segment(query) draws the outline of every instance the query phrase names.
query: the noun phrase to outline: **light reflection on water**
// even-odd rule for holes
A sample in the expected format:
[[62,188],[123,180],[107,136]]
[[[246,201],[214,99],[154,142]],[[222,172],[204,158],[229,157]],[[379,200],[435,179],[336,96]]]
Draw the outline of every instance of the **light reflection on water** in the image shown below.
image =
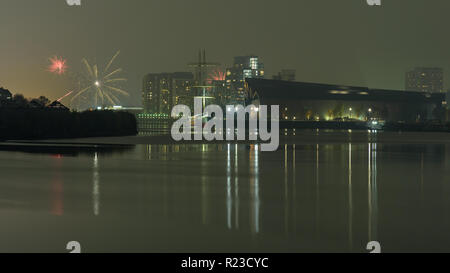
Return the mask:
[[[234,251],[290,252],[305,251],[349,251],[364,252],[366,243],[373,240],[380,241],[385,251],[449,251],[450,236],[444,231],[450,228],[449,162],[450,154],[448,144],[425,144],[348,143],[283,144],[276,153],[261,152],[258,144],[200,144],[138,145],[124,152],[103,154],[95,152],[69,157],[6,151],[0,153],[3,177],[0,183],[0,216],[6,223],[1,229],[0,251],[65,251],[60,247],[65,241],[80,240],[86,251],[151,251]],[[40,244],[29,245],[26,239],[33,235]]]

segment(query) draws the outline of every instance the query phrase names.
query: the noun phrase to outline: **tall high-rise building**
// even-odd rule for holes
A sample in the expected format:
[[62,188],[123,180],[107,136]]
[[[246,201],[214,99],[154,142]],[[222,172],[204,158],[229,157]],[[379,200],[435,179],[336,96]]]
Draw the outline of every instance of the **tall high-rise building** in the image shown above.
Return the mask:
[[418,67],[406,73],[405,90],[410,91],[418,91],[434,93],[439,93],[444,92],[444,88],[443,69],[441,68],[434,68]]
[[177,72],[173,73],[161,73],[147,74],[143,80],[143,105],[145,113],[154,114],[166,114],[170,115],[173,106],[181,103],[189,105],[192,96],[191,89],[193,85],[194,77],[192,73],[188,72]]
[[234,65],[226,70],[226,77],[225,79],[226,87],[231,90],[235,93],[235,99],[237,103],[243,102],[245,98],[245,92],[244,88],[245,84],[245,79],[250,78],[264,78],[265,74],[263,64],[258,56],[238,56],[234,58]]

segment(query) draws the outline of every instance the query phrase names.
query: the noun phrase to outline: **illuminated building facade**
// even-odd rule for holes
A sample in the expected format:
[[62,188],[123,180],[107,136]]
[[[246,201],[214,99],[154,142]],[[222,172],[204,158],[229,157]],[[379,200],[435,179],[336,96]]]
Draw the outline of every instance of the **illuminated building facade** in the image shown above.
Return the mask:
[[243,103],[245,98],[245,93],[244,88],[246,79],[254,78],[259,79],[263,79],[265,75],[264,68],[263,64],[258,56],[238,56],[234,58],[234,63],[233,67],[226,70],[225,83],[227,89],[232,91],[235,95],[235,103]]
[[181,104],[186,104],[190,105],[190,101],[192,101],[191,89],[193,85],[194,78],[192,73],[188,72],[176,72],[174,73],[163,73],[147,74],[143,80],[143,93],[142,91],[143,101],[144,113],[151,114],[170,114],[174,105]]
[[265,105],[280,105],[280,119],[292,121],[297,120],[363,120],[376,119],[388,121],[421,121],[434,119],[433,114],[435,109],[445,103],[445,93],[435,93],[387,90],[371,89],[367,87],[357,87],[310,83],[255,79],[246,79],[246,91],[252,99],[246,104]]
[[416,91],[434,93],[439,93],[444,92],[444,78],[443,80],[444,74],[442,68],[426,68],[420,67],[406,73],[405,90],[410,91]]

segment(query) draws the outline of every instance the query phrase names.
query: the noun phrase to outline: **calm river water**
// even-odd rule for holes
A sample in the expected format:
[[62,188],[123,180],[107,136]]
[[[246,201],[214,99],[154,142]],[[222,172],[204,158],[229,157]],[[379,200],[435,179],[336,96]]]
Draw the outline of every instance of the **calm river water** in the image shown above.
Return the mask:
[[290,131],[277,152],[260,152],[257,144],[140,144],[124,147],[97,149],[66,147],[0,149],[0,252],[68,252],[65,245],[70,241],[80,241],[83,252],[365,252],[368,241],[380,241],[384,252],[411,252],[450,251],[450,146],[448,134],[433,135],[433,141],[428,141],[428,134],[393,134],[383,140],[383,133],[357,132],[304,132],[299,138]]

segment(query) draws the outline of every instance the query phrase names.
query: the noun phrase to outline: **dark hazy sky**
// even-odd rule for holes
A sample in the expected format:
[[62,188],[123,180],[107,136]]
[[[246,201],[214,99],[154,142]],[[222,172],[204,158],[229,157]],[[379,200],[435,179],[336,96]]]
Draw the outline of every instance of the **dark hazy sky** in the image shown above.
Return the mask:
[[[69,7],[64,0],[0,0],[0,85],[29,97],[45,95],[53,99],[65,94],[65,90],[73,88],[75,75],[81,71],[81,59],[85,57],[92,62],[96,61],[102,66],[118,49],[122,50],[116,64],[124,69],[129,80],[125,87],[132,95],[129,104],[140,104],[141,79],[144,74],[152,72],[188,71],[187,63],[194,60],[199,48],[206,48],[209,60],[231,66],[233,55],[255,54],[262,57],[269,77],[283,68],[296,68],[298,81],[361,85],[377,88],[404,89],[404,72],[415,66],[439,66],[445,69],[446,77],[445,88],[450,87],[450,36],[448,32],[450,7],[450,0],[382,0],[383,7],[369,7],[364,0],[118,0],[82,0],[82,7]],[[48,58],[54,55],[62,56],[68,60],[69,72],[65,77],[47,73]]]

